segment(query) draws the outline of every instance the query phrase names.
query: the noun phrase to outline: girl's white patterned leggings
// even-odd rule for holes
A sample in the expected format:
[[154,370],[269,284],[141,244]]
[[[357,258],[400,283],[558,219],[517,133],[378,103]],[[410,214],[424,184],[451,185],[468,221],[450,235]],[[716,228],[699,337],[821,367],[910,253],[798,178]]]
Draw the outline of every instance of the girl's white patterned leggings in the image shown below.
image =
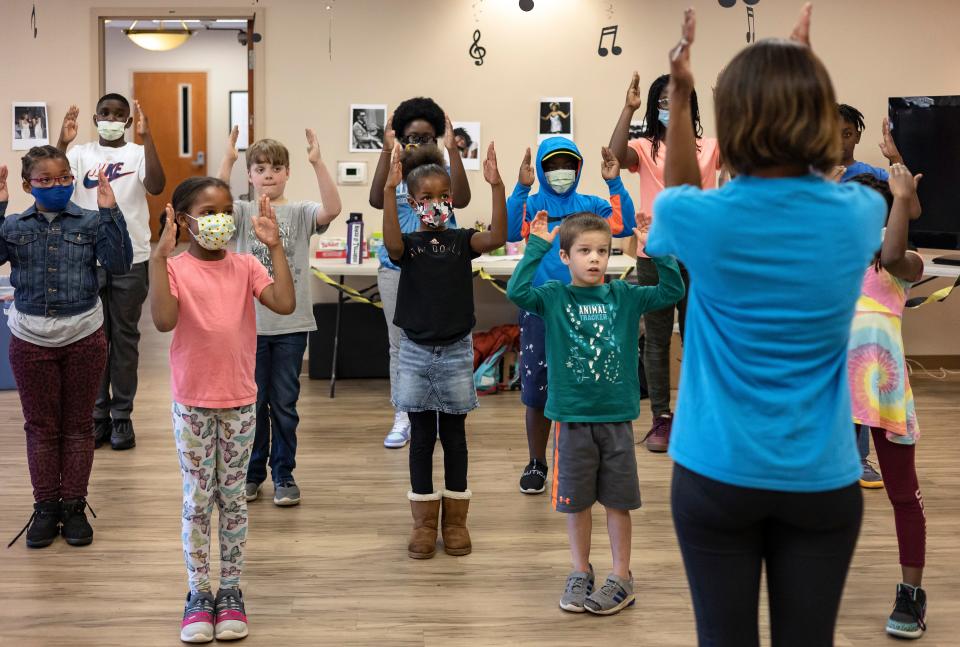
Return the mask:
[[247,506],[244,494],[246,477],[255,431],[255,404],[235,408],[213,409],[189,406],[174,402],[172,409],[175,437],[183,479],[182,537],[184,557],[188,573],[189,584],[192,591],[210,591],[210,560],[211,524],[214,502],[219,509],[220,588],[239,588],[248,521]]

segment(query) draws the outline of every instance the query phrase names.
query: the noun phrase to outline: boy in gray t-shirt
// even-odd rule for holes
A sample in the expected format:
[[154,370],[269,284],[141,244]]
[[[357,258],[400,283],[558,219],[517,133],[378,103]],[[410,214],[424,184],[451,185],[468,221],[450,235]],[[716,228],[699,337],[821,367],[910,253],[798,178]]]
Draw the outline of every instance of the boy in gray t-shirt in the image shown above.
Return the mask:
[[[246,499],[250,501],[257,499],[262,482],[266,479],[268,457],[274,486],[274,504],[281,506],[296,505],[300,500],[300,491],[293,477],[297,443],[296,432],[299,419],[296,408],[300,390],[299,377],[309,332],[317,329],[312,311],[309,256],[311,235],[324,233],[333,219],[340,213],[341,203],[335,184],[322,160],[316,135],[312,129],[307,129],[308,158],[316,174],[321,202],[287,202],[283,193],[290,174],[289,153],[287,148],[275,140],[265,139],[255,142],[247,151],[248,177],[255,190],[255,199],[267,194],[275,209],[282,242],[295,285],[296,309],[291,315],[278,315],[257,304],[257,358],[255,375],[258,389],[256,433],[246,481]],[[236,245],[238,253],[250,253],[257,257],[272,276],[273,270],[268,250],[254,235],[251,218],[259,213],[256,201],[236,200],[233,205],[237,231]],[[238,155],[235,147],[239,130],[235,126],[219,174],[221,180],[228,181]]]

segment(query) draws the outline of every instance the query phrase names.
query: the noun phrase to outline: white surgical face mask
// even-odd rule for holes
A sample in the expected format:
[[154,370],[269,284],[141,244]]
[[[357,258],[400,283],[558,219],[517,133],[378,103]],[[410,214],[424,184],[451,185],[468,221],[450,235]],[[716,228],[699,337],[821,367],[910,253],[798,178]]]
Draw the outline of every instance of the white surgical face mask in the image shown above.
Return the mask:
[[216,251],[224,249],[233,236],[236,230],[234,218],[231,214],[220,213],[197,218],[186,213],[186,216],[198,222],[198,234],[191,234],[202,248],[212,251]]
[[664,127],[668,127],[670,115],[669,109],[664,109],[660,108],[658,111],[658,118],[660,122]]
[[97,121],[97,131],[102,138],[108,141],[114,141],[123,137],[125,129],[125,122],[107,121]]
[[559,169],[550,171],[544,173],[547,182],[552,189],[559,194],[563,194],[570,190],[576,180],[576,170]]

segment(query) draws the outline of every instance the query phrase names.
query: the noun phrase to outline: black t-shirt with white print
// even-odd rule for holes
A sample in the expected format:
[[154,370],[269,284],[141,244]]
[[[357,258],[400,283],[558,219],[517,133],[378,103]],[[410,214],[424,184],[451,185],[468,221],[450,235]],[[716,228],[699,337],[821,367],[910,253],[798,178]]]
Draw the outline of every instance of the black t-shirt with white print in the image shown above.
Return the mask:
[[477,230],[467,228],[433,231],[419,231],[403,235],[404,251],[401,259],[390,258],[401,270],[394,324],[401,328],[412,341],[424,345],[448,345],[461,339],[471,331],[476,322],[474,310],[472,270],[471,261],[480,255],[472,250],[470,240]]

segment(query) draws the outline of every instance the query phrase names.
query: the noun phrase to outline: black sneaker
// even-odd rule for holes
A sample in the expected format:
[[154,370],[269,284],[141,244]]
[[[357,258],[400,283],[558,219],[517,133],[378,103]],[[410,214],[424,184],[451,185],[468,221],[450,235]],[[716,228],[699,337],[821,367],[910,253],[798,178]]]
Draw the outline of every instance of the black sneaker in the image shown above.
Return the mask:
[[101,419],[96,419],[95,417],[94,422],[95,448],[99,448],[110,441],[113,428],[111,418]]
[[60,511],[60,501],[47,501],[45,502],[38,502],[34,504],[34,511],[27,523],[17,536],[8,544],[8,548],[14,544],[26,531],[26,545],[31,548],[40,548],[50,546],[59,533]]
[[95,518],[95,513],[84,498],[69,500],[62,500],[60,508],[61,512],[62,534],[66,542],[72,546],[82,546],[90,544],[93,538],[93,530],[86,517],[85,511],[88,507]]
[[543,493],[545,489],[545,483],[547,476],[548,466],[536,459],[532,459],[523,472],[520,481],[520,492],[527,494],[536,494]]
[[126,450],[134,447],[136,443],[134,431],[132,423],[128,418],[124,420],[117,420],[113,421],[111,437],[110,438],[112,449],[117,450]]
[[926,599],[925,590],[902,583],[897,585],[897,595],[894,609],[886,624],[886,633],[902,638],[917,639],[921,637],[926,629],[925,621]]

